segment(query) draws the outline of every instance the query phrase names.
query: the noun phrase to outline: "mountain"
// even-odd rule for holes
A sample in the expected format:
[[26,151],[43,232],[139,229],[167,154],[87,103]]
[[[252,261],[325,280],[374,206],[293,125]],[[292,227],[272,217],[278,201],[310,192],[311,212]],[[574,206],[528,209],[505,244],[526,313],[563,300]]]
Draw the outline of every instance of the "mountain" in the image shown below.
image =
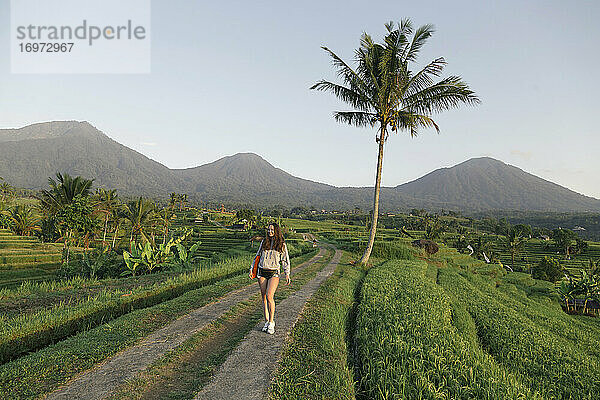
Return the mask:
[[[117,188],[122,195],[141,195],[165,198],[172,191],[187,193],[190,200],[264,207],[283,205],[290,208],[298,205],[331,209],[346,209],[358,206],[366,210],[372,206],[373,188],[337,187],[296,177],[274,166],[254,153],[238,153],[198,167],[183,169],[171,169],[113,140],[87,122],[69,121],[57,121],[34,124],[18,129],[0,129],[0,175],[14,186],[35,189],[46,188],[48,177],[54,176],[57,171],[95,179],[93,187]],[[600,211],[600,200],[584,196],[491,158],[475,158],[450,168],[441,168],[411,182],[391,188],[381,188],[381,210],[392,210],[416,208],[477,211],[481,210],[508,209],[551,211]]]
[[48,188],[48,177],[54,177],[56,172],[63,172],[95,179],[93,187],[106,187],[117,188],[121,191],[133,194],[161,195],[181,187],[183,183],[177,181],[169,168],[111,139],[87,122],[61,121],[34,124],[18,129],[0,129],[0,175],[14,186],[33,189]]
[[438,203],[447,203],[449,208],[459,206],[463,209],[477,210],[520,210],[543,211],[600,211],[600,200],[580,194],[559,185],[526,172],[514,166],[506,164],[501,161],[488,157],[471,159],[449,168],[440,168],[416,180],[397,186],[396,190],[400,193],[413,197]]
[[208,164],[192,168],[171,170],[175,175],[184,182],[191,192],[198,193],[203,193],[210,197],[217,197],[235,188],[238,196],[244,196],[238,200],[245,201],[255,198],[262,197],[287,195],[292,199],[298,196],[303,196],[308,193],[325,192],[335,189],[335,187],[321,183],[295,177],[280,169],[274,167],[261,157],[253,153],[239,153],[232,156],[228,156]]

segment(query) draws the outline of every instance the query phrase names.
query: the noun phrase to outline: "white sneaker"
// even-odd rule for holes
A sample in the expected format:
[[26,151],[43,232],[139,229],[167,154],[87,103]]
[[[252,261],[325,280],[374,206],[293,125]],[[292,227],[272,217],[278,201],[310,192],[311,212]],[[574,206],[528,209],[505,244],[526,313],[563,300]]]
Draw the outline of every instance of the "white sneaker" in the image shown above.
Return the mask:
[[269,321],[266,321],[262,329],[263,332],[266,332],[269,326]]
[[270,323],[268,323],[267,333],[270,334],[274,334],[275,330],[275,323],[274,321]]

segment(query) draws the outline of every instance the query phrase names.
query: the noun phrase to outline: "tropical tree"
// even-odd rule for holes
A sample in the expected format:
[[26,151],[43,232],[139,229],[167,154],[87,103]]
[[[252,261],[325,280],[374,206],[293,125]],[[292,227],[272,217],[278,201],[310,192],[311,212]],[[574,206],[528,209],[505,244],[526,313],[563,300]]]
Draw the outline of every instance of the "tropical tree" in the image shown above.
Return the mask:
[[51,215],[55,214],[64,206],[73,202],[74,198],[78,195],[85,197],[89,196],[93,180],[86,179],[80,176],[72,177],[68,174],[56,173],[57,182],[52,178],[47,179],[51,190],[42,190],[40,196],[37,196],[41,202],[41,207]]
[[457,107],[461,104],[477,104],[480,100],[459,76],[452,76],[433,82],[440,75],[446,63],[443,57],[435,59],[416,73],[410,69],[415,61],[422,47],[434,31],[433,25],[424,25],[413,31],[411,20],[405,19],[396,26],[392,21],[385,25],[387,32],[382,43],[375,43],[371,36],[365,33],[361,37],[360,47],[355,52],[356,68],[353,68],[327,47],[322,47],[330,56],[343,84],[322,80],[311,87],[312,89],[331,92],[354,109],[350,111],[338,111],[333,114],[336,121],[360,127],[376,127],[377,131],[375,139],[378,144],[378,155],[369,241],[360,262],[365,264],[368,260],[374,243],[379,212],[379,200],[384,144],[390,132],[406,131],[413,137],[417,136],[420,128],[435,128],[439,134],[439,128],[432,116],[435,113]]
[[108,229],[109,221],[111,217],[114,219],[116,215],[116,212],[121,205],[118,198],[118,194],[116,193],[116,189],[112,189],[108,190],[103,188],[98,188],[96,191],[96,200],[95,205],[96,211],[102,214],[104,218],[103,229],[103,235],[102,242],[104,246],[106,243],[106,238]]
[[151,222],[156,208],[153,202],[140,196],[137,200],[128,202],[123,208],[123,215],[130,225],[130,242],[131,242],[140,235],[143,241],[149,241],[148,236],[148,228]]
[[188,202],[187,198],[187,194],[180,194],[179,200],[180,210],[185,209],[185,206]]
[[34,213],[32,207],[24,205],[16,205],[10,209],[9,214],[12,230],[19,235],[28,236],[36,232],[40,231],[39,218]]
[[577,239],[577,234],[569,229],[558,228],[553,230],[552,234],[552,238],[559,249],[564,252],[567,258],[569,258],[569,249],[573,241]]
[[6,229],[10,228],[11,222],[10,216],[5,202],[0,202],[0,229]]
[[70,203],[63,206],[56,215],[56,219],[58,223],[59,230],[62,234],[62,238],[64,242],[64,257],[67,264],[69,261],[70,247],[80,239],[85,239],[85,245],[87,248],[89,236],[95,227],[96,220],[92,217],[93,207],[88,196],[81,194],[77,194]]
[[506,249],[510,252],[512,262],[511,266],[514,270],[515,266],[515,256],[521,252],[524,248],[525,243],[526,243],[528,239],[522,236],[522,230],[516,227],[511,227],[513,228],[509,228],[505,241],[505,245]]
[[434,240],[439,239],[443,230],[443,226],[438,217],[432,218],[426,217],[424,221],[425,227],[425,231],[424,238],[430,240]]
[[179,196],[176,192],[171,192],[173,193],[170,193],[169,207],[172,209],[174,209],[176,204],[177,204]]
[[12,196],[14,192],[14,188],[7,182],[3,181],[0,185],[1,200],[4,202]]
[[162,208],[161,210],[155,213],[155,218],[157,225],[161,228],[163,237],[163,244],[166,243],[166,240],[169,233],[169,228],[172,222],[173,211],[169,208]]

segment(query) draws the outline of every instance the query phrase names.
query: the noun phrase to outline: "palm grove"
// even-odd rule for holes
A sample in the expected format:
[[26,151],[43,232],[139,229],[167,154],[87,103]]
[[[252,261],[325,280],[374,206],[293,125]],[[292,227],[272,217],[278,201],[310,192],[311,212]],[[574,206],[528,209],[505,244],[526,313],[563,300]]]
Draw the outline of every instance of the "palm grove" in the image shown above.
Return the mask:
[[[17,234],[27,236],[36,235],[44,242],[59,242],[63,244],[63,268],[83,264],[84,273],[93,277],[102,264],[123,265],[122,275],[150,272],[161,264],[171,261],[186,262],[190,260],[198,246],[185,250],[182,241],[190,236],[191,230],[173,231],[171,227],[176,210],[182,210],[187,202],[186,194],[171,193],[169,204],[165,207],[159,207],[154,201],[141,197],[123,202],[115,189],[98,188],[92,193],[93,180],[57,173],[55,178],[48,178],[49,189],[43,190],[36,195],[38,205],[24,204],[14,200],[16,190],[6,182],[2,181],[2,199],[0,203],[0,228],[9,228]],[[73,263],[73,248],[77,248],[76,256],[78,263]]]

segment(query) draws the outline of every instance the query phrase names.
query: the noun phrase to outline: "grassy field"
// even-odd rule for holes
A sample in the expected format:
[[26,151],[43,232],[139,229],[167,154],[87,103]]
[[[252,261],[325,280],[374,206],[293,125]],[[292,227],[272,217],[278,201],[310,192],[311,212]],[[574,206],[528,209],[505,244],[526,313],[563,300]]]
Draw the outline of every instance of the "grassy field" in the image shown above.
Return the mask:
[[351,257],[349,253],[345,253],[333,276],[325,283],[308,303],[302,316],[292,333],[270,390],[270,399],[340,398],[345,399],[354,398],[354,376],[350,361],[348,348],[352,332],[352,314],[355,304],[356,289],[365,275],[363,267],[347,264]]
[[[270,393],[272,399],[314,398],[403,399],[477,398],[486,399],[596,399],[600,390],[600,323],[597,318],[567,314],[562,310],[553,283],[535,280],[527,273],[511,273],[497,264],[488,264],[445,246],[432,257],[406,247],[408,240],[399,237],[389,241],[383,231],[379,253],[371,268],[364,270],[350,264],[341,264],[335,274],[310,302],[291,335]],[[347,227],[330,224],[319,232],[334,238],[337,243],[352,248],[349,244],[360,239],[347,235]]]
[[[438,253],[430,255],[409,245],[411,240],[393,229],[382,229],[377,237],[369,267],[356,264],[367,238],[366,228],[335,222],[320,222],[286,219],[284,224],[298,233],[311,233],[345,251],[335,272],[310,299],[289,336],[269,390],[270,399],[400,399],[468,399],[595,399],[600,391],[600,323],[597,318],[564,313],[553,283],[533,279],[527,272],[511,272],[497,264],[488,264],[442,244]],[[17,288],[0,290],[0,397],[11,399],[36,398],[127,347],[180,316],[244,285],[251,252],[246,235],[179,215],[176,223],[194,227],[193,240],[201,240],[205,246],[202,263],[190,270],[172,271],[115,279],[74,278],[70,280],[26,283]],[[262,316],[255,299],[241,303],[172,352],[155,362],[144,374],[122,386],[112,398],[190,398],[204,385],[230,352]],[[295,263],[300,263],[316,252],[308,241],[303,246],[290,239]],[[552,248],[531,240],[525,250],[529,261],[552,253]],[[328,258],[302,272],[294,281],[299,284],[314,276]],[[292,293],[291,289],[282,286],[278,300]],[[588,249],[592,258],[598,250],[593,242]],[[217,261],[220,254],[231,258]],[[423,233],[410,231],[417,238]]]

